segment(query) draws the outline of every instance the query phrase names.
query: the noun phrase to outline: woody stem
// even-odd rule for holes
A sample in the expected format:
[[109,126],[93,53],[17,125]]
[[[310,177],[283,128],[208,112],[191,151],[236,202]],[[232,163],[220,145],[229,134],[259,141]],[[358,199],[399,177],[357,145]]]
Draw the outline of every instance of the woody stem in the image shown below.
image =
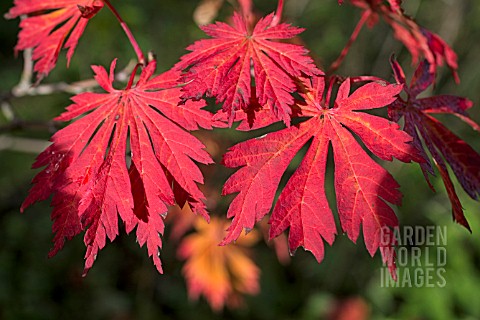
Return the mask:
[[103,1],[114,15],[119,22],[122,28],[126,34],[137,56],[138,62],[141,64],[145,65],[145,59],[144,55],[131,31],[127,25],[123,20],[116,9],[112,5],[109,0],[103,0]]

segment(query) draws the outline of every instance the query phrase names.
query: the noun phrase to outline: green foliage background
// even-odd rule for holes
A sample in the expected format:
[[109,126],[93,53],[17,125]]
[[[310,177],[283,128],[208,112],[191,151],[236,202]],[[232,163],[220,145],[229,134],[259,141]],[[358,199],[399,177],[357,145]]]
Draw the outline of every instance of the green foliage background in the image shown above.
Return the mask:
[[[426,185],[417,165],[387,164],[402,186],[404,205],[396,209],[402,225],[429,225],[448,226],[448,238],[446,275],[447,285],[443,288],[381,288],[379,271],[381,262],[378,256],[371,260],[360,238],[356,246],[340,234],[332,247],[327,247],[325,261],[318,266],[312,255],[299,250],[288,266],[278,264],[274,251],[262,243],[256,246],[254,258],[262,271],[260,295],[246,298],[245,308],[213,313],[204,300],[189,302],[181,270],[182,263],[175,258],[175,243],[167,241],[162,254],[166,274],[158,275],[145,251],[138,248],[133,235],[122,235],[102,251],[95,265],[86,278],[81,278],[84,249],[81,235],[74,239],[54,259],[46,259],[52,239],[49,203],[41,203],[20,214],[19,207],[29,188],[29,183],[36,172],[29,169],[36,155],[32,152],[14,151],[3,143],[7,135],[47,140],[51,134],[48,130],[39,128],[0,132],[0,319],[321,319],[329,317],[332,307],[348,298],[360,298],[366,306],[367,314],[374,319],[479,319],[480,255],[480,205],[466,196],[460,186],[456,184],[473,231],[472,235],[451,220],[450,205],[440,179],[434,177],[433,182],[439,193],[433,194]],[[414,16],[420,24],[440,34],[459,54],[460,85],[455,85],[447,69],[443,68],[433,93],[449,93],[468,97],[476,103],[470,115],[480,123],[480,69],[478,61],[480,54],[480,7],[476,0],[438,1],[405,0],[406,12]],[[169,69],[185,51],[186,45],[204,36],[192,20],[192,13],[198,0],[133,1],[113,1],[145,50],[151,49],[157,53],[160,71]],[[327,66],[334,60],[346,42],[359,17],[359,10],[347,5],[339,7],[335,1],[287,0],[285,17],[296,25],[307,28],[302,38],[320,65]],[[63,51],[57,67],[44,82],[71,81],[91,78],[90,64],[108,65],[117,56],[122,67],[135,55],[109,10],[103,10],[89,24],[76,52],[70,68],[66,69]],[[401,44],[392,39],[390,28],[381,23],[372,30],[364,29],[338,73],[348,75],[372,74],[392,80],[387,58],[395,51],[402,65],[411,74],[410,57]],[[22,68],[22,59],[13,57],[18,21],[0,20],[0,93],[8,92],[18,81]],[[16,113],[24,119],[46,122],[60,113],[69,102],[67,93],[41,97],[28,97],[12,100]],[[202,136],[217,140],[223,152],[225,147],[259,133],[239,133],[232,130],[217,130]],[[480,151],[479,135],[456,119],[443,118],[449,127]],[[276,8],[276,0],[255,1],[260,12],[268,13]],[[218,192],[229,173],[224,169],[209,186]],[[222,199],[213,214],[224,215],[228,203]],[[232,9],[227,2],[220,13],[220,19],[226,18]],[[0,12],[5,13],[13,1],[1,1]],[[0,127],[7,125],[7,120],[0,114]]]

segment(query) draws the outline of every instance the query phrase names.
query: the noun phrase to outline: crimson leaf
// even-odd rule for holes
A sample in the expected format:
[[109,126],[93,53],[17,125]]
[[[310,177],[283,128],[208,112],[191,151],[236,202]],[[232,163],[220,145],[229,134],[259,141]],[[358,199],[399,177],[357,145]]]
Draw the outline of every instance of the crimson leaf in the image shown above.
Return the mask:
[[[334,108],[328,108],[322,99],[324,92],[324,78],[316,77],[312,85],[307,83],[306,104],[305,109],[310,118],[300,124],[254,139],[243,142],[231,148],[222,161],[229,168],[241,167],[225,184],[223,194],[239,193],[231,203],[227,216],[234,219],[222,244],[226,244],[237,239],[243,229],[249,230],[270,211],[277,187],[284,172],[295,155],[307,142],[312,141],[305,157],[281,193],[270,219],[270,237],[274,238],[290,227],[289,244],[291,252],[301,246],[312,252],[319,262],[324,258],[323,239],[332,244],[336,233],[335,223],[324,190],[327,153],[330,143],[333,147],[335,166],[335,186],[338,210],[342,227],[352,241],[356,241],[362,224],[366,247],[372,256],[379,247],[381,233],[398,224],[395,214],[387,203],[400,204],[401,198],[397,183],[389,173],[369,157],[346,127],[360,137],[369,150],[381,159],[391,161],[393,156],[405,162],[423,160],[410,144],[411,138],[395,124],[382,118],[358,111],[383,107],[394,101],[402,86],[370,83],[361,87],[349,96],[350,84],[349,79],[341,84]],[[392,250],[382,246],[381,251],[392,272],[394,268]]]
[[15,18],[21,15],[29,15],[20,24],[19,40],[15,48],[16,51],[24,50],[30,48],[34,48],[32,59],[36,61],[34,69],[39,80],[48,74],[55,67],[59,53],[62,48],[68,49],[67,56],[67,63],[69,64],[74,52],[80,37],[84,31],[89,19],[93,17],[104,5],[102,1],[94,0],[50,0],[46,1],[26,0],[14,0],[14,6],[6,15],[7,19]]
[[446,63],[451,69],[455,80],[459,82],[457,71],[458,66],[457,61],[457,55],[440,36],[418,25],[413,19],[406,15],[400,7],[402,1],[394,0],[389,0],[387,5],[384,0],[349,0],[353,5],[362,8],[368,16],[368,25],[371,27],[376,24],[381,16],[392,28],[395,37],[404,44],[412,56],[412,61],[415,65],[423,58],[428,60],[430,68],[430,72],[434,73],[438,67]]
[[[312,75],[321,73],[314,65],[312,59],[305,55],[309,52],[302,46],[271,41],[276,40],[289,39],[301,33],[303,29],[293,27],[285,23],[271,26],[274,17],[273,13],[260,20],[251,32],[249,31],[246,22],[239,14],[235,13],[233,17],[233,26],[221,22],[201,27],[212,39],[199,40],[187,48],[191,53],[183,56],[177,66],[180,70],[189,68],[183,80],[187,83],[183,89],[183,99],[199,99],[204,95],[217,98],[217,102],[223,102],[223,108],[229,115],[229,123],[233,123],[235,111],[249,108],[251,96],[255,96],[261,105],[270,104],[275,115],[286,123],[290,122],[290,106],[294,101],[291,93],[296,91],[295,81],[291,78],[303,75]],[[255,86],[250,86],[253,77]],[[251,70],[253,64],[253,76]]]
[[[445,161],[449,164],[463,188],[471,198],[478,199],[480,192],[480,155],[464,141],[454,134],[431,115],[438,114],[451,114],[457,116],[478,131],[480,131],[480,126],[470,119],[466,111],[474,104],[466,98],[448,95],[444,95],[422,98],[416,97],[433,83],[436,76],[430,72],[429,62],[425,60],[418,66],[409,86],[404,86],[407,96],[407,100],[400,98],[389,106],[389,115],[395,121],[399,121],[403,116],[405,120],[404,130],[414,138],[413,142],[416,147],[423,151],[421,138],[431,155],[434,163],[440,173],[452,205],[453,219],[470,230],[469,225],[464,215],[463,210],[449,175]],[[391,62],[397,82],[401,84],[407,84],[403,70],[396,60],[392,58]],[[432,162],[428,161],[420,164],[423,173],[428,184],[433,189],[427,173],[434,174]],[[426,152],[422,151],[423,155],[427,159]]]
[[81,231],[86,230],[84,241],[87,246],[85,272],[91,268],[99,250],[105,246],[107,236],[112,242],[118,234],[118,214],[124,223],[127,234],[137,227],[136,234],[140,246],[146,245],[159,272],[163,272],[158,252],[162,245],[160,235],[164,229],[163,219],[170,204],[188,202],[195,212],[209,219],[203,201],[204,197],[196,183],[203,183],[203,176],[193,160],[207,164],[212,162],[202,143],[184,130],[193,130],[199,127],[212,128],[212,114],[200,109],[205,105],[201,102],[190,102],[178,107],[180,90],[176,85],[179,75],[175,70],[152,78],[157,62],[151,62],[144,68],[136,85],[132,88],[130,82],[125,90],[113,89],[115,60],[108,75],[103,67],[93,66],[96,81],[107,93],[82,93],[72,98],[73,102],[56,120],[66,121],[79,117],[76,121],[58,132],[52,138],[53,144],[40,154],[33,167],[46,167],[36,177],[29,195],[22,206],[22,210],[36,201],[45,199],[53,192],[54,245],[51,256],[61,249],[66,238],[70,239]]

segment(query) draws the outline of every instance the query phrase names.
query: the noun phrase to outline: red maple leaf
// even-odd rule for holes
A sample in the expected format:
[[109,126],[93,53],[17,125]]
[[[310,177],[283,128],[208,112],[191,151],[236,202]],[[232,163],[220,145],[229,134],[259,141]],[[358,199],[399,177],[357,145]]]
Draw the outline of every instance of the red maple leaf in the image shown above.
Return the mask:
[[[389,115],[395,121],[399,121],[403,116],[405,120],[404,129],[414,138],[413,143],[422,153],[425,159],[428,159],[422,145],[421,139],[423,139],[425,147],[430,152],[433,161],[440,173],[452,205],[453,219],[470,230],[469,225],[464,215],[461,204],[447,170],[446,161],[450,166],[463,188],[471,198],[478,200],[480,192],[480,155],[464,141],[453,133],[431,115],[438,114],[451,114],[457,116],[479,132],[480,126],[470,119],[466,111],[474,104],[468,99],[456,96],[444,95],[422,98],[416,97],[434,82],[435,75],[430,72],[428,61],[423,61],[416,70],[409,87],[405,85],[406,99],[400,98],[389,107]],[[391,62],[397,82],[401,84],[406,84],[404,72],[396,60],[392,57]],[[431,160],[420,164],[426,180],[432,189],[428,174],[435,175]]]
[[[233,17],[233,27],[221,21],[201,28],[213,39],[206,39],[196,42],[187,48],[192,52],[183,56],[177,66],[180,70],[189,68],[183,79],[187,83],[183,89],[183,99],[198,99],[205,95],[209,97],[216,97],[217,102],[223,102],[223,108],[229,115],[229,123],[233,122],[235,110],[249,109],[251,97],[256,97],[261,106],[270,104],[275,115],[288,124],[290,120],[290,106],[295,102],[291,94],[296,91],[295,81],[291,78],[306,75],[312,75],[322,73],[314,65],[312,59],[307,56],[308,51],[302,46],[271,41],[276,40],[289,39],[301,33],[304,29],[293,27],[285,23],[271,26],[274,17],[273,13],[260,20],[255,26],[253,31],[248,30],[247,22],[236,12]],[[253,77],[256,86],[250,85]]]
[[435,72],[438,66],[442,66],[445,62],[451,69],[456,81],[459,82],[457,71],[458,67],[456,53],[436,34],[420,26],[411,18],[404,13],[400,6],[402,1],[396,0],[389,0],[388,4],[381,0],[349,0],[353,5],[361,8],[365,11],[362,19],[366,20],[369,27],[373,27],[381,16],[392,28],[394,33],[394,37],[401,41],[409,51],[412,56],[412,63],[417,64],[423,58],[427,59],[430,65],[430,72]]
[[53,193],[54,246],[50,255],[55,254],[64,245],[65,238],[70,239],[81,231],[86,230],[84,241],[87,247],[85,273],[91,267],[99,250],[105,246],[106,237],[113,241],[118,234],[118,213],[124,223],[127,233],[137,227],[136,234],[140,246],[147,245],[148,253],[153,259],[158,271],[162,271],[159,253],[162,244],[160,236],[164,229],[163,219],[167,212],[167,207],[176,203],[183,204],[187,201],[195,212],[209,219],[203,201],[204,197],[196,183],[203,183],[203,175],[193,160],[207,164],[212,162],[202,143],[185,130],[212,127],[212,114],[201,109],[205,104],[201,102],[190,102],[178,107],[180,90],[176,85],[180,72],[170,71],[152,78],[157,62],[151,62],[144,68],[136,85],[132,87],[134,72],[126,90],[113,89],[115,60],[108,75],[103,67],[93,66],[96,81],[107,93],[83,93],[72,97],[73,103],[56,120],[66,121],[82,116],[70,125],[59,131],[52,138],[53,143],[39,156],[33,167],[46,167],[32,180],[35,184],[22,206],[22,210],[36,201],[43,200]]
[[[380,245],[380,235],[398,224],[395,214],[387,203],[400,204],[401,198],[397,183],[389,173],[369,157],[356,140],[350,130],[360,137],[368,149],[381,159],[391,161],[393,156],[405,162],[423,160],[409,143],[412,139],[394,123],[382,118],[358,111],[383,107],[394,101],[403,86],[374,83],[365,84],[349,96],[350,84],[349,78],[340,86],[334,107],[328,109],[328,97],[324,103],[324,77],[315,77],[313,84],[306,84],[308,92],[303,95],[307,103],[302,106],[302,116],[311,117],[300,124],[234,145],[224,157],[223,163],[229,168],[242,167],[228,179],[224,187],[223,194],[239,193],[231,203],[227,216],[234,219],[222,244],[226,244],[238,238],[243,229],[249,230],[270,211],[275,194],[281,178],[293,158],[302,147],[311,141],[305,157],[281,193],[270,219],[270,238],[274,238],[290,227],[289,244],[291,252],[301,246],[312,252],[319,262],[324,258],[323,238],[331,245],[336,233],[335,223],[324,190],[327,155],[330,143],[333,148],[335,167],[335,186],[338,210],[342,227],[352,241],[356,241],[362,223],[365,243],[369,252],[372,256]],[[392,271],[394,267],[392,251],[382,247],[382,252]]]
[[84,31],[89,19],[93,17],[104,5],[102,1],[94,0],[50,0],[46,1],[28,0],[15,0],[14,5],[6,15],[8,19],[15,18],[21,15],[29,15],[20,24],[19,40],[15,48],[16,52],[30,48],[34,48],[32,57],[35,62],[34,72],[37,72],[37,78],[40,79],[47,75],[54,68],[58,58],[59,53],[62,48],[68,49],[67,56],[67,63],[69,64],[80,37]]

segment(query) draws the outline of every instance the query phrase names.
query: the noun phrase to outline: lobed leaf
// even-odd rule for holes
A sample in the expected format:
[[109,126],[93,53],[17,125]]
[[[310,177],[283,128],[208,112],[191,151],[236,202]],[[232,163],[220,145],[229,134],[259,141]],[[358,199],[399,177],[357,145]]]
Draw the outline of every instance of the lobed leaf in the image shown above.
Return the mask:
[[284,172],[296,153],[311,139],[311,144],[302,162],[281,192],[270,219],[270,237],[274,238],[290,227],[289,246],[292,253],[300,246],[312,252],[319,262],[324,258],[323,239],[332,245],[336,232],[334,219],[325,194],[325,174],[328,149],[332,144],[335,163],[335,189],[337,196],[337,205],[342,227],[352,241],[356,241],[362,224],[366,246],[372,256],[379,247],[393,275],[395,266],[392,251],[384,247],[380,240],[383,233],[398,225],[397,218],[388,203],[400,204],[401,196],[396,182],[390,174],[367,155],[347,128],[356,133],[374,153],[383,159],[390,160],[395,157],[404,162],[425,161],[410,143],[412,139],[396,125],[382,118],[355,111],[386,106],[396,100],[396,95],[402,90],[402,86],[394,85],[366,84],[350,94],[349,78],[341,85],[333,109],[325,106],[322,98],[324,91],[324,78],[316,77],[303,95],[306,101],[305,111],[311,118],[294,126],[254,139],[243,142],[231,148],[224,158],[224,164],[228,167],[242,167],[229,178],[224,187],[224,194],[239,192],[232,202],[228,211],[228,218],[234,218],[222,243],[226,244],[236,239],[244,228],[247,232],[270,211],[277,187]]
[[[218,103],[223,102],[223,109],[229,116],[229,124],[232,124],[237,110],[252,110],[250,106],[250,98],[255,96],[261,106],[269,104],[275,116],[289,125],[291,111],[290,106],[295,102],[291,94],[297,90],[293,77],[298,77],[302,75],[312,75],[322,73],[314,65],[312,59],[307,56],[308,51],[303,46],[277,42],[272,40],[290,39],[304,30],[284,23],[272,26],[274,14],[269,15],[257,22],[252,32],[248,31],[246,21],[236,12],[233,17],[233,26],[220,22],[202,27],[206,34],[213,38],[197,41],[186,49],[192,52],[184,55],[176,67],[187,71],[183,79],[186,84],[183,89],[182,100],[198,99],[205,95],[209,97],[215,97]],[[250,85],[254,80],[255,86]]]
[[160,236],[164,230],[164,221],[168,207],[176,203],[184,205],[187,201],[195,212],[209,219],[203,201],[205,197],[196,184],[203,183],[203,176],[194,161],[207,164],[212,162],[202,143],[186,131],[200,127],[211,128],[215,124],[210,113],[201,109],[205,104],[201,102],[189,102],[178,108],[180,90],[176,85],[180,73],[171,71],[156,77],[152,77],[156,67],[156,61],[151,62],[144,68],[136,85],[122,90],[112,88],[116,61],[113,61],[109,75],[103,67],[94,66],[95,78],[106,93],[82,93],[72,98],[73,102],[57,120],[79,119],[56,133],[52,138],[53,144],[40,154],[33,167],[46,167],[33,180],[34,185],[22,206],[22,210],[36,201],[43,200],[53,193],[54,246],[51,256],[63,247],[65,238],[70,239],[81,231],[86,231],[84,241],[87,247],[85,267],[85,273],[90,269],[99,251],[105,246],[107,237],[112,242],[118,234],[118,215],[125,225],[126,233],[130,232],[136,227],[137,240],[140,246],[145,245],[159,272],[163,272],[158,252],[162,245]]
[[[451,203],[453,219],[469,230],[471,229],[464,215],[462,207],[448,172],[445,162],[449,164],[463,188],[472,199],[478,199],[480,192],[480,154],[431,115],[441,113],[455,115],[467,123],[475,130],[479,131],[480,126],[470,119],[466,111],[474,104],[466,98],[444,95],[422,98],[416,97],[434,82],[434,76],[431,71],[428,61],[424,60],[417,68],[409,87],[405,87],[407,99],[399,99],[389,106],[389,115],[393,120],[398,121],[403,117],[405,121],[405,129],[414,139],[414,145],[423,149],[422,153],[427,160],[426,151],[428,150],[436,167],[439,171]],[[405,84],[405,77],[402,69],[393,56],[391,62],[397,81]],[[428,184],[433,188],[429,180],[429,174],[435,174],[431,161],[421,164],[422,171]]]
[[222,248],[217,245],[224,233],[226,222],[214,217],[208,226],[204,220],[196,220],[195,225],[195,232],[184,238],[180,244],[177,254],[186,261],[182,271],[186,279],[189,297],[196,300],[201,294],[206,298],[211,307],[216,311],[221,310],[224,305],[235,307],[242,302],[242,294],[248,294],[253,295],[259,293],[259,280],[260,270],[247,254],[247,249],[257,241],[258,237],[252,234],[252,237],[239,239],[237,244]]
[[367,12],[369,16],[368,25],[371,27],[377,23],[380,16],[390,25],[394,33],[394,37],[403,43],[410,53],[412,57],[412,64],[418,64],[422,59],[426,59],[429,63],[430,69],[430,73],[434,74],[439,67],[446,63],[451,70],[456,81],[459,82],[459,78],[457,72],[458,67],[457,56],[453,49],[438,35],[418,25],[413,19],[406,15],[401,7],[401,0],[388,0],[388,3],[382,0],[350,0],[351,3]]
[[31,0],[15,0],[14,5],[5,16],[8,20],[23,15],[28,16],[20,22],[20,30],[18,37],[19,39],[14,51],[21,51],[29,48],[33,48],[33,53],[32,57],[35,62],[34,70],[37,74],[37,79],[39,80],[48,75],[55,66],[61,49],[63,48],[68,49],[67,54],[67,64],[69,64],[79,40],[84,31],[89,20],[94,16],[102,9],[104,5],[102,1],[94,0],[45,0],[41,1]]

